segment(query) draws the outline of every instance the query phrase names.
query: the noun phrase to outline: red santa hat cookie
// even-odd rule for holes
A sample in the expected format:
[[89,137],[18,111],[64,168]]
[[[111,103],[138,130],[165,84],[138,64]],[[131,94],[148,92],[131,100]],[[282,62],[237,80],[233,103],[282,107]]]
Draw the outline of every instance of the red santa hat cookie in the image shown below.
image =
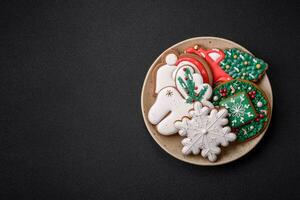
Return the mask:
[[213,74],[214,84],[229,81],[237,78],[254,82],[256,82],[262,78],[268,68],[268,64],[261,59],[257,58],[250,54],[239,49],[235,48],[230,48],[222,50],[214,48],[205,50],[207,49],[202,48],[196,45],[194,47],[186,49],[186,52],[200,56],[202,56],[207,62],[209,64]]

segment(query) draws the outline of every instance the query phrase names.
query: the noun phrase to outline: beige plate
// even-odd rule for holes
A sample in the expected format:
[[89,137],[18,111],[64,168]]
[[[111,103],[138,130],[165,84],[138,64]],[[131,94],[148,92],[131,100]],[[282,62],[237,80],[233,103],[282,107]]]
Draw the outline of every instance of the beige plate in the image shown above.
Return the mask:
[[[246,154],[257,145],[264,135],[268,127],[268,125],[265,131],[258,136],[246,142],[242,143],[238,143],[238,142],[230,144],[228,147],[223,147],[220,156],[219,154],[216,162],[210,162],[199,155],[192,155],[184,156],[181,152],[182,147],[181,142],[182,138],[178,134],[173,136],[164,136],[158,133],[155,127],[151,124],[149,122],[147,118],[148,112],[155,100],[155,97],[153,93],[155,85],[155,81],[152,72],[157,64],[161,62],[161,58],[164,53],[172,49],[176,49],[182,52],[188,47],[192,47],[197,44],[205,48],[218,48],[222,49],[229,48],[237,48],[249,53],[249,51],[240,45],[234,42],[225,39],[214,37],[199,37],[186,40],[174,45],[161,54],[155,61],[151,66],[145,78],[142,90],[141,99],[141,104],[143,116],[146,126],[151,135],[158,144],[167,152],[171,155],[178,159],[192,164],[208,166],[225,164],[235,160],[241,157]],[[266,94],[270,102],[271,111],[273,107],[273,102],[272,89],[267,75],[265,75],[262,80],[257,83]]]

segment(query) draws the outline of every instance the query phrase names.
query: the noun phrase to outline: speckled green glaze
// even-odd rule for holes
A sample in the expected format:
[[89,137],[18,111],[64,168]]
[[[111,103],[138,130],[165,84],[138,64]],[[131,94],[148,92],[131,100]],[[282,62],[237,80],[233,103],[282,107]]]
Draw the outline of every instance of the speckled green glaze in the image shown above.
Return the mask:
[[264,74],[268,67],[267,63],[266,63],[262,60],[255,57],[247,53],[241,51],[235,48],[231,49],[228,49],[224,50],[225,56],[224,61],[223,59],[220,63],[221,68],[232,77],[235,79],[236,78],[252,81],[256,81]]
[[[244,92],[248,95],[257,114],[257,117],[246,124],[236,128],[233,128],[233,130],[237,135],[237,140],[242,142],[257,135],[263,131],[267,124],[269,119],[270,110],[269,105],[267,98],[259,88],[254,84],[248,81],[238,79],[234,79],[234,80],[224,83],[218,86],[214,89],[213,94],[212,102],[215,106],[219,106],[219,103],[223,100],[240,92]],[[251,95],[251,91],[253,93],[255,90],[255,96]],[[219,91],[223,91],[226,90],[226,94]],[[249,94],[250,91],[250,96]],[[230,125],[230,120],[229,123]]]

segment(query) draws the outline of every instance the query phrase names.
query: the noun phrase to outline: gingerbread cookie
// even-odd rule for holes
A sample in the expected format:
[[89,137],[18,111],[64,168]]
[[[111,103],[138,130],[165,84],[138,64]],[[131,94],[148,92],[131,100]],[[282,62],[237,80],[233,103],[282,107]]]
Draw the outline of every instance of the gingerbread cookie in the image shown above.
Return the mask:
[[206,50],[202,48],[195,44],[194,48],[189,48],[185,51],[188,53],[196,54],[203,57],[209,64],[213,73],[214,79],[214,83],[222,82],[227,81],[238,78],[240,79],[247,80],[255,82],[259,80],[265,73],[268,67],[267,63],[260,59],[255,57],[252,55],[242,51],[236,48],[227,49],[223,50],[217,49],[212,49]]
[[156,66],[158,67],[156,74],[154,74],[156,80],[155,91],[156,94],[162,89],[165,87],[170,86],[176,87],[175,82],[176,77],[175,77],[178,70],[176,69],[183,67],[191,67],[193,72],[201,74],[203,82],[205,83],[212,84],[213,80],[213,77],[209,67],[205,61],[200,57],[191,55],[183,54],[179,56],[177,52],[173,50],[173,51],[168,52],[163,58],[163,63],[162,63]]
[[212,89],[210,85],[204,82],[205,81],[210,82],[209,75],[210,72],[204,66],[205,63],[201,63],[201,61],[188,57],[181,56],[179,60],[177,55],[173,53],[170,53],[165,56],[165,63],[158,65],[158,69],[156,73],[156,85],[155,87],[156,99],[154,103],[151,107],[148,114],[148,120],[156,126],[158,132],[164,135],[169,135],[177,133],[178,129],[174,126],[174,122],[181,119],[188,114],[188,113],[193,107],[192,103],[196,101],[202,102],[206,106],[213,107],[213,104],[209,100],[212,93]]
[[171,87],[166,87],[159,91],[155,103],[151,107],[148,114],[148,119],[152,124],[156,126],[158,132],[163,135],[171,135],[177,133],[178,129],[174,126],[174,122],[181,119],[183,116],[187,115],[192,108],[192,104],[185,102],[187,101],[183,97],[175,87],[169,86]]
[[265,128],[269,120],[270,110],[269,103],[267,98],[263,91],[256,85],[248,81],[237,79],[224,83],[214,88],[213,97],[212,103],[216,106],[224,107],[228,110],[229,114],[229,124],[237,135],[237,141],[245,141],[260,134]]
[[186,116],[183,120],[175,122],[175,127],[179,129],[179,134],[182,136],[187,137],[181,141],[183,146],[182,152],[185,156],[192,153],[196,155],[200,153],[204,158],[208,158],[212,162],[216,162],[217,156],[222,150],[217,146],[228,146],[229,142],[233,142],[236,138],[235,134],[231,132],[231,128],[228,126],[224,126],[228,123],[227,116],[227,110],[223,108],[219,110],[211,109],[207,107],[203,107],[200,102],[194,102],[194,110],[190,111],[188,116]]
[[187,103],[192,103],[196,101],[202,102],[204,105],[212,108],[214,106],[208,101],[207,101],[211,96],[212,92],[212,88],[209,84],[203,83],[203,79],[201,75],[199,73],[195,73],[191,67],[187,66],[183,66],[179,68],[175,76],[176,87],[186,100]]

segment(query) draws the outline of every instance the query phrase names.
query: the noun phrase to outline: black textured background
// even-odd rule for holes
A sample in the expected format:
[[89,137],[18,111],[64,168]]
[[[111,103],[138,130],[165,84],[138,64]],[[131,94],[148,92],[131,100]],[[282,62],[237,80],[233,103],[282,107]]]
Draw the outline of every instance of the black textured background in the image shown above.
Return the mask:
[[[197,1],[180,2],[140,1],[38,1],[15,1],[1,2],[0,31],[0,129],[0,199],[153,199],[300,199],[299,183],[300,175],[300,167],[299,78],[299,3],[289,3],[285,1]],[[238,42],[260,57],[264,58],[270,65],[268,73],[273,87],[274,99],[274,112],[270,128],[264,138],[253,151],[238,161],[220,167],[202,167],[190,165],[172,158],[157,145],[146,130],[140,108],[140,94],[144,78],[149,67],[156,57],[165,49],[178,42],[196,36],[214,36],[223,37]]]

